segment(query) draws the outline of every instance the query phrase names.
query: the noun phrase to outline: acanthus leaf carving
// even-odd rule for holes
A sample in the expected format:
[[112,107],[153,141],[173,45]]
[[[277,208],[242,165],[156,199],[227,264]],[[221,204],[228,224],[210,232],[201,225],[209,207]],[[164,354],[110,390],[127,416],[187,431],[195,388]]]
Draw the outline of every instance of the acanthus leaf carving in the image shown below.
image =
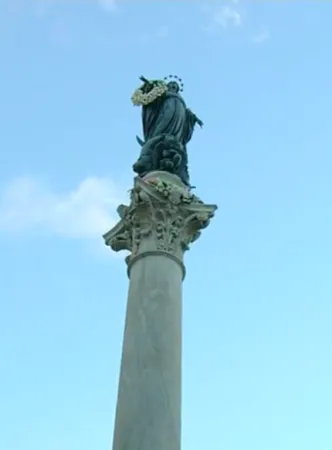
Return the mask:
[[190,243],[194,242],[200,235],[201,230],[207,226],[217,207],[213,205],[206,205],[197,197],[191,194],[188,189],[157,178],[147,181],[137,178],[130,194],[131,202],[129,206],[122,205],[117,209],[121,220],[114,228],[104,235],[105,242],[115,251],[119,251],[125,249],[130,251],[133,256],[145,251],[157,250],[173,254],[181,258],[184,251],[188,250]]

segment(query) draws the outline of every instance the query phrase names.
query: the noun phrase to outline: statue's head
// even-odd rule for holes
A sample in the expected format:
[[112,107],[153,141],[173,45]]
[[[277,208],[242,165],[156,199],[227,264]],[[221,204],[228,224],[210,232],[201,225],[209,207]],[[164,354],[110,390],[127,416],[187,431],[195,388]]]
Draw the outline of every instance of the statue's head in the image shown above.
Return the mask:
[[183,84],[182,79],[176,76],[170,75],[169,76],[164,78],[164,82],[167,83],[167,87],[169,92],[177,94],[183,91]]
[[179,93],[180,89],[180,88],[179,84],[175,81],[170,81],[172,82],[167,83],[168,91],[172,93]]

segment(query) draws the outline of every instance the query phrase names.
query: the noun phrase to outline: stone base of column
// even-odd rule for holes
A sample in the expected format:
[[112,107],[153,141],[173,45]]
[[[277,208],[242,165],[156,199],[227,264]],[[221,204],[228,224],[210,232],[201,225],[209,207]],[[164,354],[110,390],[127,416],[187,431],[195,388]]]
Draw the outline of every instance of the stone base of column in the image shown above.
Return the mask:
[[131,193],[131,202],[129,206],[122,205],[117,209],[121,219],[115,227],[104,235],[105,243],[115,251],[128,250],[132,253],[127,257],[128,273],[130,280],[116,414],[114,434],[113,450],[180,450],[181,444],[181,336],[182,280],[185,275],[183,256],[189,245],[199,237],[201,230],[207,226],[217,207],[205,204],[185,187],[177,176],[164,172],[152,172],[143,178],[136,178]]

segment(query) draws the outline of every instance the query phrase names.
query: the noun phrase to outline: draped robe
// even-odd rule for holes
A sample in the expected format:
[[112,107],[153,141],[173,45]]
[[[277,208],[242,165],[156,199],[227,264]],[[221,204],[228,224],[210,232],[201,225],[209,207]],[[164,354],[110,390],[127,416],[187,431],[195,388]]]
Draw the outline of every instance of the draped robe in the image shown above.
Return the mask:
[[142,117],[144,141],[138,138],[137,139],[142,146],[140,157],[135,165],[135,170],[142,175],[152,170],[156,170],[155,165],[155,151],[155,146],[166,136],[170,137],[176,140],[182,149],[182,162],[178,174],[185,184],[189,184],[189,178],[187,165],[188,161],[186,145],[191,139],[197,119],[195,115],[189,110],[180,94],[170,90],[169,89],[166,93],[151,103],[142,107]]
[[196,120],[195,116],[191,111],[187,109],[184,101],[180,94],[168,91],[164,95],[148,105],[144,106],[142,110],[143,130],[145,144],[149,140],[163,134],[171,135],[180,143],[185,146],[190,141],[192,137]]

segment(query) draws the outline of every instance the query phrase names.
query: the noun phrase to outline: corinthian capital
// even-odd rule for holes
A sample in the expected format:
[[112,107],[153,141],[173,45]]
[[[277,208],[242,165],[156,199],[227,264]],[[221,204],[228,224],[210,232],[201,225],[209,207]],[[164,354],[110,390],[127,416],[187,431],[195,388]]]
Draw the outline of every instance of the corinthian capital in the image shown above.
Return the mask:
[[114,251],[127,250],[131,252],[129,259],[146,252],[163,252],[174,256],[182,261],[183,253],[189,249],[189,245],[199,237],[202,229],[208,225],[218,206],[203,203],[199,198],[193,195],[177,176],[164,172],[150,172],[145,178],[135,178],[129,206],[121,205],[117,208],[120,220],[115,226],[103,236],[106,244],[111,247]]

